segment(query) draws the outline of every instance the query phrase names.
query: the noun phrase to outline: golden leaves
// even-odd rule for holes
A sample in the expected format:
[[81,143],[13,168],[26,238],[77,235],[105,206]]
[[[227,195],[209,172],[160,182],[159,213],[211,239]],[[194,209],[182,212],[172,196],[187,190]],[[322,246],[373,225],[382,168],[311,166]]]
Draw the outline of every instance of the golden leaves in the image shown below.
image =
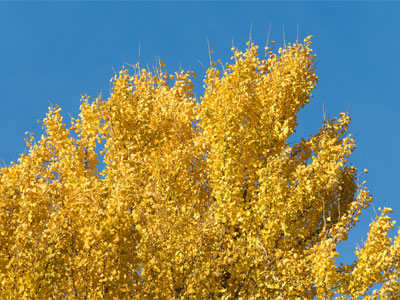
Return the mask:
[[[69,298],[204,299],[228,298],[237,299],[326,299],[363,296],[367,299],[395,299],[399,297],[400,239],[387,237],[395,224],[387,214],[392,211],[386,207],[371,226],[366,243],[356,252],[357,260],[354,264],[337,266],[337,245],[348,238],[348,234],[372,199],[364,183],[358,185],[357,170],[347,162],[355,146],[355,140],[346,132],[351,119],[345,113],[324,122],[318,133],[291,145],[286,142],[297,126],[297,113],[308,103],[318,80],[315,71],[310,36],[301,44],[292,44],[263,60],[259,58],[258,47],[249,42],[244,52],[233,47],[233,61],[219,71],[213,61],[204,80],[205,92],[200,102],[194,98],[192,72],[167,73],[161,60],[154,74],[148,70],[135,68],[134,76],[124,69],[112,79],[112,93],[108,100],[83,96],[79,116],[72,119],[70,128],[64,125],[60,107],[51,107],[43,122],[44,135],[37,141],[31,136],[25,140],[30,151],[9,167],[0,169],[0,298]],[[371,291],[376,283],[382,283],[379,289]]]

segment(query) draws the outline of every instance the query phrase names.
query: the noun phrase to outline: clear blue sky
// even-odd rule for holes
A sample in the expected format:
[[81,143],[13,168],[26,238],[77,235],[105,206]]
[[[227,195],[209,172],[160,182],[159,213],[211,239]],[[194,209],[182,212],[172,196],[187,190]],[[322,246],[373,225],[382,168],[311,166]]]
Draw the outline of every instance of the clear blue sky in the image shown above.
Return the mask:
[[[265,46],[269,24],[271,24],[270,40],[275,40],[278,47],[283,45],[283,25],[286,42],[296,41],[298,26],[300,40],[311,34],[314,38],[313,48],[318,56],[317,72],[320,80],[313,101],[301,112],[299,134],[316,133],[321,124],[323,107],[331,117],[348,110],[353,120],[351,130],[356,136],[358,146],[351,162],[361,170],[368,168],[370,173],[364,177],[374,197],[375,207],[392,206],[395,212],[393,216],[400,223],[400,198],[397,190],[400,167],[398,155],[400,147],[399,129],[400,55],[400,3],[391,2],[158,2],[33,2],[0,2],[0,158],[8,164],[24,151],[24,132],[29,131],[40,134],[40,126],[35,122],[44,117],[50,102],[61,106],[65,114],[77,115],[82,93],[97,96],[101,91],[105,97],[110,93],[110,78],[126,63],[133,64],[137,63],[139,44],[141,49],[141,63],[153,65],[158,54],[167,65],[168,72],[179,68],[195,70],[200,79],[205,71],[198,61],[206,65],[208,60],[207,37],[216,56],[226,63],[230,59],[232,42],[241,49],[248,38],[251,25],[253,40],[261,46]],[[352,260],[355,242],[365,239],[373,211],[368,209],[343,248],[345,262]],[[196,91],[199,97],[202,90],[201,78]]]

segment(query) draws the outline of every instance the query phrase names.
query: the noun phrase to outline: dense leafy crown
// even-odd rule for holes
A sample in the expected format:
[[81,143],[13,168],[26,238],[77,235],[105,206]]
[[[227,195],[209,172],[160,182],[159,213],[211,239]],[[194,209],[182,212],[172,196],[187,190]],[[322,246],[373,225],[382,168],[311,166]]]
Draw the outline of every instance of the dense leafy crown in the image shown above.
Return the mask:
[[362,212],[372,200],[364,184],[359,184],[357,170],[346,161],[356,146],[353,138],[346,133],[350,118],[343,112],[340,117],[324,121],[318,133],[291,146],[287,141],[297,126],[297,114],[308,102],[317,83],[309,37],[302,44],[290,44],[275,55],[267,46],[265,61],[259,58],[258,47],[250,42],[244,52],[233,49],[232,63],[217,68],[214,61],[205,75],[205,95],[198,100],[193,96],[192,72],[166,73],[162,63],[153,71],[136,69],[133,76],[123,69],[112,81],[112,92],[109,99],[83,97],[79,116],[66,127],[58,107],[52,107],[43,122],[44,133],[37,142],[31,134],[27,139],[28,152],[19,158],[18,163],[0,169],[0,299],[315,299],[399,299],[400,239],[387,236],[394,224],[388,215],[390,209],[386,207],[371,225],[366,242],[356,252],[357,260],[351,265],[336,264],[338,242],[344,241]]

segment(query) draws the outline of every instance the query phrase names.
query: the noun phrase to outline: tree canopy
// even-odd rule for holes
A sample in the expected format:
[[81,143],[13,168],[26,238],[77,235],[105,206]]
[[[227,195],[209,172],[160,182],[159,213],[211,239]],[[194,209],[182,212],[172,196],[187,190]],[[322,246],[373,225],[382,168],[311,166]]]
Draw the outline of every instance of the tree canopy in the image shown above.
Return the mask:
[[360,172],[347,161],[357,145],[348,130],[350,118],[346,113],[324,121],[319,131],[293,144],[287,142],[297,127],[297,113],[309,102],[317,81],[310,37],[301,44],[291,44],[275,53],[270,46],[265,48],[265,60],[259,57],[259,47],[250,42],[244,51],[233,48],[232,62],[223,65],[211,60],[204,81],[204,94],[199,100],[193,95],[193,72],[166,73],[163,62],[152,71],[136,67],[131,73],[124,69],[112,79],[112,90],[109,99],[83,97],[79,116],[66,126],[59,107],[51,107],[43,121],[44,134],[38,139],[27,133],[27,150],[18,161],[0,170],[0,298],[7,299],[333,299],[400,299],[399,273],[400,269],[400,239],[388,237],[395,224],[389,216],[391,208],[384,208],[370,226],[367,240],[355,252],[357,259],[351,264],[339,264],[337,248],[355,225],[362,211],[373,201],[364,182],[358,183]]

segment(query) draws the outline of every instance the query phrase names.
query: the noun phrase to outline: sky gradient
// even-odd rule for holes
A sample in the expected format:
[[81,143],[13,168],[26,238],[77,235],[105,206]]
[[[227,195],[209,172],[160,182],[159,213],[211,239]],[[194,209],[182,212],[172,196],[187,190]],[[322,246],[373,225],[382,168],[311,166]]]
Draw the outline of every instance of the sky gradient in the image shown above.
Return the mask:
[[[213,57],[225,63],[230,61],[232,44],[243,50],[251,29],[252,39],[261,49],[265,46],[270,25],[270,40],[275,40],[277,49],[286,43],[302,40],[309,35],[314,35],[312,48],[317,55],[317,72],[319,80],[312,102],[301,111],[298,132],[290,141],[315,133],[321,126],[324,110],[330,118],[346,110],[352,118],[351,133],[356,134],[357,148],[350,161],[361,171],[367,167],[369,175],[361,175],[362,180],[367,180],[376,208],[390,205],[394,210],[393,218],[400,222],[400,205],[398,187],[400,164],[397,158],[400,146],[399,132],[400,46],[400,3],[392,2],[148,2],[90,2],[0,2],[0,129],[0,159],[7,165],[25,151],[24,132],[29,131],[40,137],[42,126],[35,121],[44,117],[50,104],[60,104],[66,119],[78,115],[81,95],[97,96],[100,92],[105,99],[110,94],[110,78],[125,64],[135,64],[140,56],[141,64],[153,66],[158,55],[166,64],[169,72],[181,69],[195,71],[198,76],[195,89],[197,97],[201,96],[205,70],[202,65],[208,65],[208,41],[215,52]],[[351,232],[349,241],[342,246],[342,261],[351,262],[356,243],[366,239],[368,224],[374,216],[373,208],[365,211],[356,229]]]

